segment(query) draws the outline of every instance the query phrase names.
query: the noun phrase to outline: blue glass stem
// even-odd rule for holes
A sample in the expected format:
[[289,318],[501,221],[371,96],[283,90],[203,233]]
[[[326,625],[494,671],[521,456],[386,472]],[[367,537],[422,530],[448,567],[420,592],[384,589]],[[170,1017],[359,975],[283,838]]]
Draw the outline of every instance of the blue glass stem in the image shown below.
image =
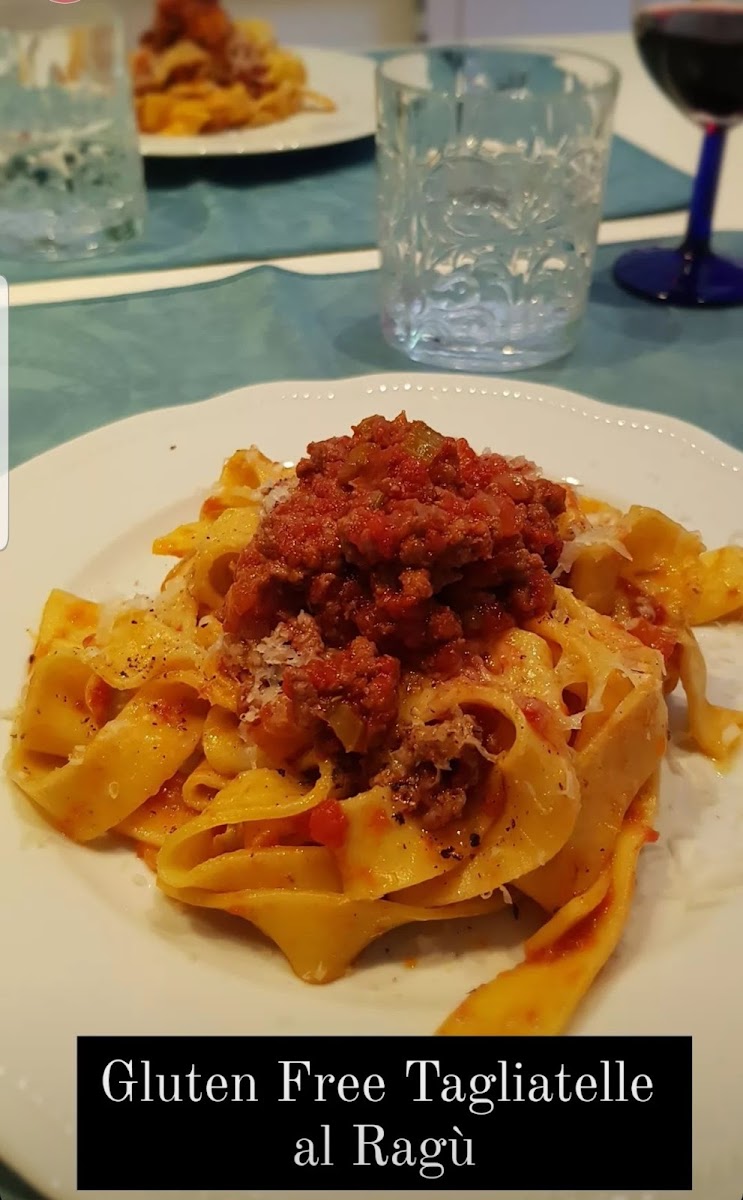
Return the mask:
[[727,130],[719,126],[708,126],[703,144],[692,196],[689,222],[682,252],[688,260],[697,261],[709,252],[712,234],[713,215],[725,146]]

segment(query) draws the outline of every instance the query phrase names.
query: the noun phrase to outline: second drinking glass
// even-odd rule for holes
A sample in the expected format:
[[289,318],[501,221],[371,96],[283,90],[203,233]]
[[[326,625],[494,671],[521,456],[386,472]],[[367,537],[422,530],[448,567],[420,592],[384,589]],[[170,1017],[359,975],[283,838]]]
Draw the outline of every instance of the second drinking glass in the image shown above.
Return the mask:
[[386,338],[414,360],[449,369],[480,371],[519,370],[558,358],[573,350],[585,311],[602,208],[619,74],[610,64],[580,53],[453,47],[411,52],[388,60],[378,67],[378,149],[380,247],[382,259],[382,320]]
[[4,257],[54,260],[83,258],[112,252],[142,234],[146,215],[146,196],[121,19],[108,0],[91,0],[67,6],[18,0],[0,0],[0,252]]

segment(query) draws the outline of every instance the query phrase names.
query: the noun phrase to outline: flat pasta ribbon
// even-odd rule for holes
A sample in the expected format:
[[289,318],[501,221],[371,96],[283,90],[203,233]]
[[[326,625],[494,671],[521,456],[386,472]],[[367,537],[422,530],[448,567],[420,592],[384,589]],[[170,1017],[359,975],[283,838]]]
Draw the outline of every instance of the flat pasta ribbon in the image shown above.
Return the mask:
[[79,842],[90,841],[115,827],[157,792],[192,755],[200,740],[207,706],[190,687],[163,679],[146,684],[130,698],[116,717],[109,721],[67,761],[27,752],[18,739],[9,760],[9,773],[62,833]]
[[657,776],[638,794],[627,813],[615,845],[611,865],[584,894],[574,898],[525,944],[525,958],[521,964],[474,990],[442,1024],[436,1033],[446,1036],[553,1036],[563,1033],[581,1001],[617,947],[628,916],[635,885],[637,863],[642,846],[656,838],[651,827],[657,802]]
[[323,774],[314,788],[302,790],[274,771],[258,768],[237,778],[219,793],[204,812],[168,837],[156,860],[158,886],[169,897],[199,907],[220,909],[250,921],[281,948],[296,975],[309,982],[327,982],[342,975],[366,945],[391,929],[408,923],[478,916],[502,907],[502,897],[436,910],[378,900],[359,900],[345,893],[333,855],[323,846],[275,844],[267,847],[254,844],[250,828],[270,826],[276,843],[295,835],[294,820],[327,800],[331,785],[329,773]]

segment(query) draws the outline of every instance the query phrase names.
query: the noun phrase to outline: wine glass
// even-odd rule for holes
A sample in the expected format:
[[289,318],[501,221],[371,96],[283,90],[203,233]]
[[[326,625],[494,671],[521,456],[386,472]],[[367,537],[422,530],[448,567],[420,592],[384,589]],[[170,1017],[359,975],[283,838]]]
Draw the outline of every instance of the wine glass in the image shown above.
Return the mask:
[[743,120],[743,0],[670,0],[666,3],[633,0],[634,34],[642,60],[652,79],[678,108],[704,130],[704,140],[692,196],[686,236],[678,249],[651,248],[631,251],[619,258],[614,267],[615,280],[627,290],[645,298],[680,306],[726,306],[743,304],[743,265],[715,255],[711,247],[713,211],[728,130]]

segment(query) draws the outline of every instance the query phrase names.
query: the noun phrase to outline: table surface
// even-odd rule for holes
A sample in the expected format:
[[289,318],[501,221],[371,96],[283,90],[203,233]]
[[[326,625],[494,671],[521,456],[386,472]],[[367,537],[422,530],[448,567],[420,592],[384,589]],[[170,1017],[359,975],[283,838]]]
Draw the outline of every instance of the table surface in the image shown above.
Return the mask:
[[[701,134],[698,128],[676,111],[645,73],[630,33],[561,36],[549,39],[521,39],[594,53],[614,62],[621,72],[622,80],[614,131],[676,167],[694,174],[701,144]],[[259,264],[247,261],[173,270],[24,284],[11,287],[10,305],[26,305],[114,295],[188,285],[227,277]],[[743,229],[743,129],[730,133],[715,217],[716,230]],[[605,222],[600,229],[600,241],[606,243],[681,235],[685,227],[685,214],[677,213]],[[306,273],[328,273],[369,269],[379,265],[375,249],[288,259],[269,260],[275,265]]]

